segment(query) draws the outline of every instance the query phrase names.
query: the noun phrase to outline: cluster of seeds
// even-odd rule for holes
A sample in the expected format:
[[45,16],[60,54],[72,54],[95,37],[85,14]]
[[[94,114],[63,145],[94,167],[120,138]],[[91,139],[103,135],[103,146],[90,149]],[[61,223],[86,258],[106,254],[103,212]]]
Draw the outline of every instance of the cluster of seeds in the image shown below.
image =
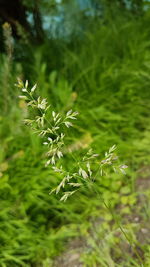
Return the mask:
[[67,187],[70,190],[64,192],[60,200],[65,201],[78,190],[82,186],[87,182],[95,181],[97,175],[102,176],[107,174],[107,167],[112,167],[113,171],[117,172],[119,171],[124,174],[127,167],[127,165],[118,165],[117,162],[118,158],[115,153],[116,145],[114,145],[105,153],[105,157],[101,160],[99,154],[95,154],[91,149],[87,151],[80,161],[76,162],[74,169],[71,171],[66,171],[61,164],[61,167],[59,161],[63,156],[64,147],[65,143],[64,138],[65,138],[64,127],[69,128],[73,126],[72,121],[76,119],[78,112],[74,112],[70,110],[65,114],[63,115],[52,110],[50,106],[45,98],[37,97],[35,93],[36,88],[36,84],[29,90],[28,81],[23,84],[22,80],[18,79],[17,87],[21,89],[22,93],[19,98],[23,99],[27,102],[27,106],[36,111],[32,113],[32,119],[24,119],[24,123],[31,127],[33,131],[43,138],[43,145],[47,147],[47,154],[46,152],[47,160],[45,166],[52,165],[53,171],[59,173],[62,179],[59,185],[51,191],[57,194],[63,189]]

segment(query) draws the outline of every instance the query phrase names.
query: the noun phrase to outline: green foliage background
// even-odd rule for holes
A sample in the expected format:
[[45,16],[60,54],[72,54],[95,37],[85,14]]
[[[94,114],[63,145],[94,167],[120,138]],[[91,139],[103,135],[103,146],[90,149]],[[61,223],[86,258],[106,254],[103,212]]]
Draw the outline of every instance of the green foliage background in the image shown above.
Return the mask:
[[[40,47],[33,47],[28,43],[21,43],[15,48],[13,60],[10,65],[7,54],[2,54],[0,60],[0,104],[1,108],[0,125],[0,176],[0,266],[4,267],[15,266],[54,266],[53,259],[65,250],[69,240],[78,236],[85,238],[88,244],[88,249],[84,251],[81,256],[83,266],[150,266],[149,246],[148,242],[140,245],[137,236],[141,228],[147,223],[150,216],[149,188],[142,193],[146,198],[145,202],[137,205],[141,191],[136,186],[136,181],[139,176],[140,169],[149,166],[150,160],[150,43],[149,39],[150,33],[149,23],[150,15],[148,10],[141,16],[133,16],[116,11],[115,15],[108,16],[106,22],[100,21],[93,22],[82,38],[77,38],[70,43],[60,40],[45,41]],[[38,93],[47,98],[56,111],[64,111],[72,108],[80,113],[74,132],[70,132],[70,142],[77,145],[81,143],[76,153],[79,157],[83,149],[91,147],[103,156],[110,146],[116,143],[121,161],[125,162],[130,167],[125,177],[112,173],[109,177],[97,179],[96,190],[105,200],[122,223],[130,236],[132,241],[136,243],[142,255],[143,265],[139,262],[138,257],[123,247],[123,253],[119,246],[122,241],[123,237],[118,238],[115,234],[118,229],[113,217],[105,208],[95,191],[86,188],[76,194],[65,203],[60,202],[57,196],[49,194],[50,189],[58,184],[59,179],[51,169],[44,167],[44,151],[40,138],[34,135],[22,122],[23,118],[28,114],[24,102],[18,100],[19,93],[14,86],[17,76],[28,79],[31,84],[38,83]],[[104,221],[99,225],[96,239],[89,233],[94,231],[93,222],[100,218]],[[138,224],[128,218],[134,214],[135,209],[142,222]],[[64,166],[71,168],[72,164],[71,156],[67,155],[63,161]],[[21,47],[25,48],[24,52],[18,52]]]

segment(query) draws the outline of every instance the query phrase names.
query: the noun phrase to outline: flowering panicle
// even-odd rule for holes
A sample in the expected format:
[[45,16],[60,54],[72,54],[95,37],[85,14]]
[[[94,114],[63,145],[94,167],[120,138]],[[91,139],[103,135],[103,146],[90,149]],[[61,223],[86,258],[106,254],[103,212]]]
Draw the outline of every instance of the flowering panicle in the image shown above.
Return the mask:
[[33,118],[32,119],[28,118],[24,120],[24,123],[32,128],[34,131],[36,133],[44,139],[43,144],[43,145],[47,146],[47,152],[46,154],[48,158],[46,164],[44,165],[48,166],[50,164],[55,165],[57,160],[63,157],[63,153],[62,148],[64,145],[64,139],[65,135],[63,132],[63,126],[67,127],[68,128],[73,126],[73,125],[70,120],[75,120],[77,115],[78,115],[78,112],[74,112],[70,110],[63,116],[59,113],[54,112],[56,111],[50,111],[50,104],[49,106],[46,98],[36,97],[35,92],[37,85],[35,84],[30,90],[28,85],[28,81],[25,82],[25,84],[21,81],[23,80],[18,79],[18,84],[17,82],[16,86],[21,89],[22,93],[23,94],[18,97],[22,99],[23,99],[27,102],[27,106],[32,108],[36,110],[37,115]]
[[59,185],[51,191],[51,193],[55,192],[57,195],[61,189],[69,188],[69,191],[64,192],[60,200],[65,201],[87,182],[89,181],[93,181],[96,179],[97,175],[102,176],[107,174],[107,167],[111,167],[115,173],[119,171],[124,174],[127,167],[127,165],[118,165],[117,162],[118,158],[115,153],[116,145],[113,145],[105,155],[104,159],[100,159],[100,155],[95,153],[91,149],[82,157],[80,161],[76,163],[74,168],[72,172],[65,171],[61,165],[60,167],[59,161],[63,156],[64,141],[65,135],[64,130],[64,126],[68,128],[73,127],[72,121],[76,119],[78,112],[74,112],[70,109],[64,116],[50,109],[51,107],[48,103],[46,98],[36,97],[35,93],[36,89],[36,84],[29,90],[28,81],[23,84],[22,80],[18,79],[17,87],[21,89],[22,93],[19,98],[23,99],[27,102],[27,106],[35,110],[35,116],[31,119],[29,118],[24,120],[25,124],[31,127],[43,140],[43,144],[47,149],[47,154],[46,152],[47,160],[45,166],[52,165],[53,171],[59,174],[62,178],[62,179]]

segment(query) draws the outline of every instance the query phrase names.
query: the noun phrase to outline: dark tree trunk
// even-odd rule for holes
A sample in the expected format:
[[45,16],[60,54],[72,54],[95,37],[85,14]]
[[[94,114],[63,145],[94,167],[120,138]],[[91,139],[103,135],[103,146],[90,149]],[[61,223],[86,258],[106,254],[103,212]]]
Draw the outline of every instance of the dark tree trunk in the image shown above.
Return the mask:
[[39,9],[39,2],[38,0],[34,0],[33,16],[34,22],[34,29],[36,37],[37,42],[41,42],[40,43],[43,41],[44,37],[44,33],[42,25],[42,20],[41,15]]
[[11,23],[10,24],[12,28],[14,36],[18,36],[17,29],[17,24],[19,23],[24,29],[26,31],[30,33],[31,32],[31,28],[28,22],[27,23],[26,9],[25,5],[24,7],[21,0],[0,0],[0,23],[2,24],[5,22]]
[[[4,22],[8,22],[11,25],[13,33],[15,37],[19,38],[18,27],[19,24],[27,34],[30,40],[34,41],[39,43],[43,41],[44,36],[44,32],[42,26],[42,21],[39,6],[39,1],[37,0],[32,1],[32,5],[30,7],[23,5],[23,1],[21,0],[0,0],[0,22],[1,26]],[[33,15],[33,24],[30,24],[27,19],[27,11],[31,14]]]

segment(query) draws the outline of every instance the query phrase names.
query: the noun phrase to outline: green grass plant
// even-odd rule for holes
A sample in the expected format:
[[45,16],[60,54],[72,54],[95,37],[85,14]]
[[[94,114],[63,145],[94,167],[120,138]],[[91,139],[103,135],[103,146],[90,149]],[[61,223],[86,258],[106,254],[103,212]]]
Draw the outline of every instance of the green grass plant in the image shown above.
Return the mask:
[[[32,56],[33,66],[28,65],[31,73],[27,74],[27,62],[20,63],[13,61],[8,73],[8,60],[7,56],[2,55],[0,59],[1,112],[0,119],[0,137],[1,141],[0,160],[0,194],[1,198],[0,221],[0,266],[4,267],[15,266],[54,266],[53,259],[67,249],[67,243],[76,237],[82,236],[86,244],[81,254],[80,260],[84,266],[115,266],[120,267],[141,266],[148,267],[150,262],[148,241],[144,236],[144,231],[149,231],[148,222],[149,216],[149,190],[148,186],[142,190],[136,181],[144,181],[148,185],[148,175],[143,178],[142,169],[149,166],[150,160],[150,122],[149,115],[150,81],[149,74],[150,70],[149,31],[149,13],[142,17],[131,18],[120,14],[100,24],[96,23],[91,31],[85,33],[84,39],[78,40],[73,46],[63,45],[58,61],[59,68],[51,70],[56,64],[51,54],[51,61],[47,60],[45,55],[48,44],[36,50]],[[61,178],[50,169],[44,167],[45,161],[45,149],[39,137],[21,123],[29,114],[26,106],[23,100],[17,98],[20,92],[13,86],[17,76],[29,76],[30,83],[34,85],[35,79],[38,85],[37,93],[48,100],[53,110],[64,113],[71,109],[79,111],[79,118],[74,129],[69,133],[68,145],[79,159],[83,151],[92,147],[96,154],[101,152],[102,159],[105,151],[115,143],[118,148],[120,161],[128,165],[129,169],[126,176],[110,173],[107,177],[99,178],[96,187],[97,194],[90,188],[84,187],[64,203],[59,201],[59,195],[49,195],[50,190],[58,185]],[[101,197],[108,204],[120,223],[131,242],[132,246],[123,235],[113,217],[102,202]],[[63,164],[66,169],[73,167],[71,156],[68,151],[63,160]],[[142,259],[142,264],[134,251],[134,246]],[[137,216],[139,221],[134,221]]]

